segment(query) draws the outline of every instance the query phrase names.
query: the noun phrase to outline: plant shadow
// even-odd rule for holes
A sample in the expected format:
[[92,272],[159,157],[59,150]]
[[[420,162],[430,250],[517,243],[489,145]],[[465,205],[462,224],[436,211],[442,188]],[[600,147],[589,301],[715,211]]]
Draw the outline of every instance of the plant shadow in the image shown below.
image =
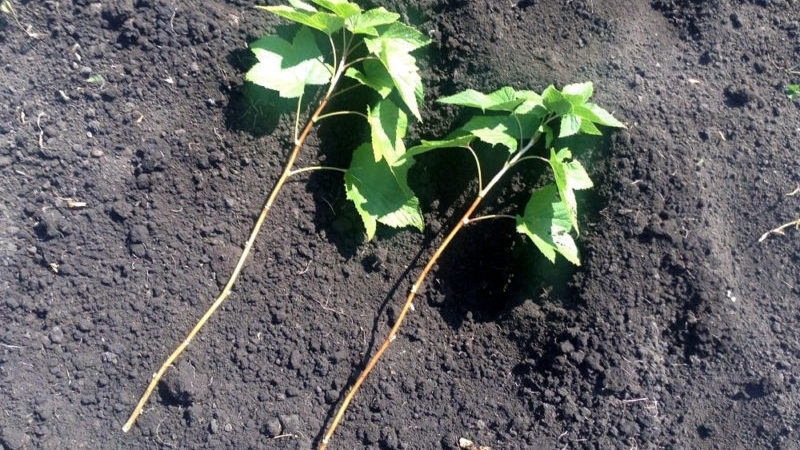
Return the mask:
[[[564,308],[573,309],[581,303],[571,282],[580,269],[558,256],[554,264],[547,260],[527,237],[517,232],[515,221],[505,218],[476,222],[466,227],[453,241],[438,263],[435,275],[440,283],[427,282],[425,298],[431,307],[438,308],[445,321],[456,330],[467,320],[485,322],[503,320],[527,300],[546,298]],[[532,191],[553,181],[548,166],[536,161],[530,161],[512,170],[504,181],[483,202],[475,215],[499,214],[515,216],[521,214]],[[610,137],[576,136],[556,142],[556,148],[581,149],[572,153],[592,172],[597,163],[604,159],[610,148]],[[587,229],[587,224],[596,222],[603,205],[602,199],[592,190],[576,191],[583,229]],[[454,225],[453,218],[462,215],[465,205],[449,214],[448,230]],[[463,205],[474,196],[474,189],[458,200]],[[491,160],[487,166],[497,166],[498,162],[481,154],[482,161]],[[536,153],[544,156],[547,152],[542,148]],[[602,183],[603,179],[594,179],[595,183]],[[579,249],[582,243],[577,239]]]

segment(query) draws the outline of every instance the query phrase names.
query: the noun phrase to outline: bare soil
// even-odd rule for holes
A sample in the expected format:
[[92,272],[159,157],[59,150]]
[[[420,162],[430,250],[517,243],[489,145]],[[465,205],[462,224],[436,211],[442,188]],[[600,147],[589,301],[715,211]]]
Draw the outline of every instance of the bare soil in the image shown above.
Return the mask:
[[[800,186],[800,103],[787,100],[782,87],[800,80],[800,3],[795,0],[545,0],[388,0],[371,2],[397,11],[431,35],[434,44],[421,56],[428,98],[423,123],[413,128],[408,141],[441,136],[462,118],[431,100],[467,88],[489,90],[505,85],[540,90],[548,85],[593,80],[598,101],[630,126],[591,146],[584,155],[598,188],[584,198],[581,269],[547,264],[509,223],[480,223],[462,233],[437,267],[404,331],[361,391],[334,440],[334,448],[456,448],[460,437],[494,448],[581,449],[800,448],[800,230],[756,242],[763,232],[800,216],[800,195],[786,196]],[[41,36],[33,39],[8,16],[0,18],[0,439],[3,448],[307,448],[316,444],[345,388],[376,341],[382,340],[410,283],[473,193],[471,159],[454,151],[422,157],[411,175],[429,224],[425,234],[383,229],[373,242],[364,242],[357,214],[345,199],[340,174],[316,174],[287,185],[232,296],[160,386],[132,433],[120,429],[155,369],[201,315],[226,278],[291,145],[292,105],[269,96],[254,97],[242,74],[251,60],[245,45],[281,23],[244,0],[41,0],[14,0],[20,23]],[[312,136],[301,162],[346,165],[345,155],[361,137],[351,121],[332,121]],[[515,178],[484,211],[506,212],[534,186]]]

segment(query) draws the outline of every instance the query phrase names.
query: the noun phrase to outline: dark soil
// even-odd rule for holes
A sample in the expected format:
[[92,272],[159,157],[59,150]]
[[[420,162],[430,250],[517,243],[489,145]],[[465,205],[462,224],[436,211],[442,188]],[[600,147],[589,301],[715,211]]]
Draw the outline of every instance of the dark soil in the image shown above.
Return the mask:
[[[800,186],[800,103],[787,100],[782,87],[800,79],[800,3],[796,0],[602,0],[547,1],[377,0],[428,32],[435,42],[422,58],[429,97],[424,121],[408,139],[439,136],[458,123],[454,112],[429,101],[463,88],[492,89],[503,85],[540,90],[548,84],[594,80],[598,100],[630,126],[591,148],[591,173],[597,184],[583,218],[583,267],[574,273],[564,262],[552,268],[506,223],[481,223],[461,234],[435,271],[403,332],[361,391],[334,439],[334,448],[455,448],[460,436],[494,448],[591,449],[667,448],[800,449],[800,231],[756,243],[761,233],[800,216],[800,197],[785,195]],[[471,195],[471,160],[455,152],[422,158],[412,175],[430,225],[425,233],[383,230],[375,241],[366,244],[337,174],[319,174],[287,185],[231,298],[170,373],[130,434],[120,429],[156,367],[188,331],[226,279],[265,196],[278,176],[290,143],[291,105],[268,96],[254,101],[243,85],[247,43],[280,23],[245,0],[15,1],[20,20],[43,38],[29,38],[10,17],[0,18],[0,293],[0,443],[7,448],[306,448],[318,439],[344,389],[375,340],[382,340],[409,284]],[[302,162],[347,163],[336,153],[355,139],[347,122],[333,122],[312,136]],[[499,197],[497,211],[511,211],[510,202],[524,195],[513,182]],[[86,202],[85,208],[69,208],[68,200]]]

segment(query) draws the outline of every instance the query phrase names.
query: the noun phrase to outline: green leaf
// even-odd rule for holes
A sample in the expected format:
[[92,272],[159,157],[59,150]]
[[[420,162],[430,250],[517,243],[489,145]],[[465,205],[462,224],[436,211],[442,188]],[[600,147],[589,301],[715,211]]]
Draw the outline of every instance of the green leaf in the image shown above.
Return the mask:
[[485,94],[475,90],[468,89],[457,94],[447,97],[439,99],[438,102],[449,104],[469,107],[478,108],[485,112],[486,110],[495,111],[502,111],[513,112],[526,99],[518,97],[514,89],[510,87],[504,87],[489,94]]
[[368,121],[370,125],[372,145],[375,163],[385,159],[389,165],[394,166],[406,151],[403,140],[406,134],[408,122],[408,117],[399,107],[390,100],[386,99],[379,102],[372,108],[368,109]]
[[382,7],[369,10],[361,14],[350,17],[345,21],[345,27],[354,34],[364,34],[374,36],[379,36],[376,26],[387,25],[396,22],[400,19],[400,15],[389,11]]
[[312,32],[307,28],[300,28],[291,44],[277,36],[266,36],[251,44],[251,50],[255,55],[258,61],[247,73],[245,79],[268,89],[279,91],[280,97],[295,98],[303,94],[306,85],[323,85],[329,83],[331,76],[329,69],[322,61],[323,56],[317,45]]
[[468,134],[462,136],[452,137],[442,140],[436,140],[430,141],[422,139],[420,144],[407,150],[406,157],[411,156],[415,156],[432,150],[448,148],[468,147],[475,138],[472,134]]
[[603,134],[591,121],[587,120],[581,120],[580,125],[580,132],[590,135],[594,135],[598,136]]
[[800,85],[796,84],[791,84],[787,86],[786,86],[784,90],[785,93],[790,100],[795,100],[799,98],[800,98]]
[[564,86],[561,91],[564,97],[572,104],[576,106],[585,103],[593,94],[593,82],[585,82],[583,83],[577,83]]
[[352,16],[360,14],[362,10],[357,4],[345,1],[346,0],[311,0],[312,2],[333,12],[342,19],[346,19]]
[[517,149],[517,138],[519,135],[518,127],[511,116],[476,116],[469,120],[461,129],[471,134],[484,142],[493,146],[500,145],[507,147],[512,152]]
[[347,70],[345,75],[358,81],[362,84],[374,89],[383,98],[389,97],[394,88],[394,84],[392,79],[385,67],[380,62],[373,60],[367,60],[363,62],[363,72],[352,67]]
[[595,104],[586,102],[588,103],[575,107],[574,113],[578,116],[599,125],[618,128],[626,128],[624,124],[612,116],[609,112]]
[[577,160],[572,160],[572,155],[570,150],[565,148],[556,153],[555,150],[551,149],[550,165],[551,165],[558,190],[573,227],[579,232],[577,217],[577,202],[574,192],[576,190],[588,189],[593,185],[582,165]]
[[296,0],[291,3],[294,5],[305,5],[300,7],[296,7],[284,5],[276,6],[256,6],[257,8],[265,10],[282,17],[318,30],[330,35],[341,29],[344,23],[344,19],[334,14],[323,12],[313,12],[313,7],[307,4]]
[[311,12],[313,13],[318,11],[315,7],[301,0],[288,0],[289,4],[296,9]]
[[543,91],[542,96],[543,105],[551,112],[557,115],[563,115],[572,112],[573,106],[563,95],[553,85],[549,86]]
[[413,158],[404,160],[403,164],[392,167],[384,160],[378,162],[374,160],[372,147],[368,144],[363,144],[354,152],[351,165],[345,175],[345,186],[347,198],[352,200],[366,228],[368,239],[373,239],[378,222],[397,228],[412,226],[422,231],[424,224],[418,198],[413,193],[407,183],[408,170],[414,163]]
[[382,42],[390,41],[395,43],[398,48],[406,52],[410,52],[422,47],[427,46],[431,41],[427,36],[414,28],[399,22],[393,23],[376,38],[364,39],[368,49],[374,55],[379,55]]
[[428,44],[430,40],[418,31],[406,25],[399,23],[393,23],[379,36],[375,38],[366,38],[365,42],[370,53],[378,57],[388,71],[403,101],[414,116],[421,121],[419,106],[423,101],[423,85],[415,59],[409,52]]
[[559,138],[563,138],[577,134],[581,128],[581,117],[574,114],[569,113],[562,116],[561,119],[559,133]]
[[568,184],[572,190],[583,190],[592,188],[594,185],[588,174],[582,164],[579,161],[573,160],[565,163],[564,162]]
[[525,114],[536,113],[536,114],[544,117],[545,109],[542,96],[533,91],[517,91],[517,97],[523,100],[523,103],[518,106],[514,111],[514,114]]
[[570,216],[562,201],[558,199],[556,186],[548,185],[533,193],[525,208],[524,217],[517,216],[517,231],[528,236],[536,246],[551,262],[555,262],[557,252],[563,255],[567,260],[576,265],[580,265],[578,250],[574,240],[570,234],[571,226]]
[[94,74],[89,77],[86,81],[91,84],[101,83],[105,80],[101,74]]

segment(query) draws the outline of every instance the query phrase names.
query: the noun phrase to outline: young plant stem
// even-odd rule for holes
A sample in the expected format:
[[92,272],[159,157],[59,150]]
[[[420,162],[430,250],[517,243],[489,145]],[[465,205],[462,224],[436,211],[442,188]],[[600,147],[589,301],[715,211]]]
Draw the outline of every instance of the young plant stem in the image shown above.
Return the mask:
[[265,203],[245,245],[241,255],[232,273],[220,294],[185,338],[163,363],[152,379],[128,420],[121,429],[128,433],[143,410],[144,406],[161,379],[171,365],[185,350],[196,335],[228,297],[239,276],[241,271],[267,216],[279,193],[289,178],[296,173],[292,170],[298,156],[309,133],[327,105],[343,73],[344,61],[331,79],[329,88],[299,136],[296,136],[294,147],[290,154],[282,174],[275,184]]
[[[455,225],[434,253],[412,286],[404,304],[396,320],[387,337],[363,369],[343,400],[321,442],[318,449],[325,450],[355,395],[369,374],[395,339],[400,328],[418,292],[430,271],[438,261],[441,255],[461,229],[472,221],[472,215],[483,199],[489,192],[505,175],[514,165],[520,161],[539,139],[540,133],[536,133],[528,143],[517,151],[503,166],[485,187],[482,186],[476,198],[461,218]],[[480,172],[480,163],[478,167]]]
[[320,450],[326,449],[329,442],[348,407],[357,392],[369,374],[391,344],[396,338],[399,329],[412,305],[414,299],[428,274],[452,240],[465,224],[483,199],[482,195],[479,195],[437,249],[413,285],[403,306],[394,324],[387,337],[369,361],[356,380],[341,404],[330,426],[325,434],[319,447]]

